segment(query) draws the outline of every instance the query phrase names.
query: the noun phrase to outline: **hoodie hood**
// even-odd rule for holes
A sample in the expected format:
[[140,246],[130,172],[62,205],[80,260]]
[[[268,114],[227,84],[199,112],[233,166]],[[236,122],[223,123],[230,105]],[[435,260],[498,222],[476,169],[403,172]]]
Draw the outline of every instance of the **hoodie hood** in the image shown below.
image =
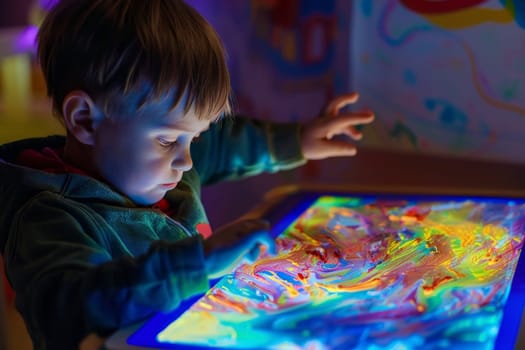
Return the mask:
[[43,138],[35,138],[17,141],[0,146],[0,209],[0,253],[3,252],[14,214],[29,200],[40,193],[46,191],[56,193],[62,196],[82,201],[101,200],[105,202],[113,203],[123,206],[135,206],[128,198],[117,193],[109,186],[91,177],[72,173],[56,174],[15,164],[22,151],[30,149],[39,151],[46,147],[61,148],[65,146],[65,136],[52,136]]

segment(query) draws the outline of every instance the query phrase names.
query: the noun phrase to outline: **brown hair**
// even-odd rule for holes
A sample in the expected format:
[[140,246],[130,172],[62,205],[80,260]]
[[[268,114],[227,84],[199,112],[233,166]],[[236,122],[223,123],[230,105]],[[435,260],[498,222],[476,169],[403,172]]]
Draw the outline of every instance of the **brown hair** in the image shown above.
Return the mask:
[[95,100],[101,103],[108,114],[118,109],[115,97],[139,93],[141,101],[135,108],[139,108],[150,101],[164,96],[170,92],[175,91],[172,108],[177,105],[187,92],[186,111],[193,105],[198,116],[211,119],[222,113],[230,113],[230,82],[223,46],[216,32],[198,12],[181,0],[61,0],[49,13],[42,24],[38,37],[38,57],[47,83],[48,95],[52,98],[54,111],[61,115],[62,101],[71,90],[83,90]]

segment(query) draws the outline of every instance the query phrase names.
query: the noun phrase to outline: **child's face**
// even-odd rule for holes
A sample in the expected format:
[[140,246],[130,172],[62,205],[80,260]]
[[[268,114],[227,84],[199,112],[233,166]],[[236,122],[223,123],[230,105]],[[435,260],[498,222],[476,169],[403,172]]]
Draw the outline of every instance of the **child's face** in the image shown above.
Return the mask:
[[150,205],[162,199],[167,191],[173,189],[181,179],[183,172],[190,170],[193,164],[190,154],[190,147],[192,140],[210,127],[210,121],[198,119],[192,107],[185,115],[183,103],[179,104],[176,109],[169,111],[168,98],[159,102],[149,104],[136,115],[126,116],[119,118],[105,118],[97,128],[93,155],[96,168],[103,177],[121,192],[129,197],[136,203],[142,205]]

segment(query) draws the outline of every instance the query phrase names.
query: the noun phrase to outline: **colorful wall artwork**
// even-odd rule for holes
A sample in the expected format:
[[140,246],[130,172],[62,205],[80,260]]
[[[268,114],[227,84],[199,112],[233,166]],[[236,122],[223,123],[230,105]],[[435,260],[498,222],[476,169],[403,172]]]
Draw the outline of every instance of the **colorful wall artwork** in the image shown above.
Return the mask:
[[191,0],[204,11],[222,36],[229,50],[233,81],[240,111],[257,117],[282,121],[303,120],[313,117],[326,100],[338,93],[354,90],[361,92],[362,100],[359,105],[376,111],[378,119],[374,126],[367,129],[364,145],[368,147],[516,162],[525,161],[521,148],[522,136],[525,132],[525,69],[521,59],[525,56],[525,2],[514,0],[383,0],[329,0],[325,1],[303,0],[261,0],[218,2],[206,0]]
[[332,0],[319,1],[313,0],[291,0],[287,1],[267,0],[233,0],[226,2],[203,0],[188,1],[206,16],[218,31],[227,47],[233,85],[235,91],[237,108],[243,113],[260,118],[282,121],[302,120],[314,117],[328,99],[347,90],[350,73],[349,18],[351,11],[351,2]]
[[525,67],[521,62],[525,56],[525,1],[489,0],[434,1],[424,0],[387,0],[383,1],[359,0],[354,2],[353,61],[354,87],[361,92],[364,102],[376,111],[379,120],[364,140],[369,146],[475,158],[494,159],[515,162],[525,162],[525,155],[521,151],[525,126]]

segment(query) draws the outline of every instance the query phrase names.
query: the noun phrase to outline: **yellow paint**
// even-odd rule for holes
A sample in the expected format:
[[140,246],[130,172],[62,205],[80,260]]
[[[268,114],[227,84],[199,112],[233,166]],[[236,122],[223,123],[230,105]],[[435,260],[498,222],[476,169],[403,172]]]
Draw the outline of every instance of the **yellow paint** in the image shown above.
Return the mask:
[[295,62],[297,58],[296,40],[295,35],[292,31],[284,31],[281,33],[282,37],[282,50],[283,56],[287,61],[291,62]]
[[438,15],[425,15],[424,17],[430,22],[437,26],[447,29],[459,29],[466,28],[489,22],[504,24],[513,22],[513,16],[506,10],[500,10],[485,8],[475,7],[461,10],[450,13]]
[[362,291],[373,290],[380,286],[380,279],[371,279],[371,280],[359,282],[351,281],[346,281],[341,283],[337,285],[323,285],[323,288],[330,292],[358,292]]

